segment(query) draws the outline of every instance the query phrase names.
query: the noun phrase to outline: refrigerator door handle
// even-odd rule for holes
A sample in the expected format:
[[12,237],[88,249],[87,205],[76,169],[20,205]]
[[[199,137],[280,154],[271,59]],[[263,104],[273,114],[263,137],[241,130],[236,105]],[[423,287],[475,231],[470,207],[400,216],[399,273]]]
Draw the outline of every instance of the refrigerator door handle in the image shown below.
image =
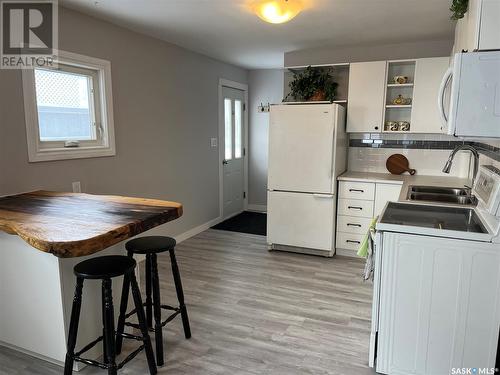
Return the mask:
[[319,198],[331,199],[335,196],[332,194],[321,194],[316,193],[312,194],[314,197]]

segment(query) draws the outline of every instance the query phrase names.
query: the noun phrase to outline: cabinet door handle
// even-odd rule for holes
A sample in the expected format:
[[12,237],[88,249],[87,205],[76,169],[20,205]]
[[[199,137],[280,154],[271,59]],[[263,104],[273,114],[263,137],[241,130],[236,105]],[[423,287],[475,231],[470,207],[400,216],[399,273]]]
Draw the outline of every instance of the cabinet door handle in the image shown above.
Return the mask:
[[364,193],[364,190],[360,189],[349,189],[349,192],[359,192]]
[[360,244],[360,241],[348,240],[345,241],[348,243],[353,243]]
[[353,209],[362,210],[363,208],[362,207],[354,206],[348,206],[348,209]]
[[361,229],[361,225],[359,224],[347,223],[347,226],[351,226],[360,227]]

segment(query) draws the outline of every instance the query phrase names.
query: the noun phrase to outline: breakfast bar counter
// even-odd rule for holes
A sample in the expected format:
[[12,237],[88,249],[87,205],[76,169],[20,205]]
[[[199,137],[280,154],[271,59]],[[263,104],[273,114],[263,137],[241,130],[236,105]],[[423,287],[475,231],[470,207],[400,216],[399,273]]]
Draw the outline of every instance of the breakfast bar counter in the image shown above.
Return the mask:
[[[179,218],[182,214],[182,204],[160,200],[104,195],[37,191],[29,193],[0,197],[0,253],[2,257],[0,264],[0,297],[3,302],[0,306],[0,344],[58,364],[63,366],[66,349],[66,342],[75,282],[73,266],[89,257],[125,253],[120,242],[160,225]],[[101,334],[101,318],[100,313],[101,295],[100,284],[89,282],[84,291],[79,335],[77,346],[93,340]],[[121,288],[121,279],[116,277],[113,281],[113,297],[118,299]],[[95,347],[87,353],[89,357],[97,358],[103,351]]]

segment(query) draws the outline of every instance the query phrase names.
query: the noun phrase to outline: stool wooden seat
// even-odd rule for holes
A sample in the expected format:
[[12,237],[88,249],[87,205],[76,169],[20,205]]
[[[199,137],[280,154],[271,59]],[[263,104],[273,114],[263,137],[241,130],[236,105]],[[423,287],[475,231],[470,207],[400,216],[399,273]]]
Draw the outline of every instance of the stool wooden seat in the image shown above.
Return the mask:
[[[146,299],[144,304],[146,311],[146,319],[149,330],[155,333],[156,359],[157,366],[162,366],[164,362],[163,343],[162,328],[179,314],[181,315],[186,340],[191,337],[191,333],[187,310],[185,303],[181,279],[179,270],[175,255],[176,240],[170,237],[158,236],[147,236],[137,238],[126,243],[126,247],[129,257],[133,257],[134,254],[146,254],[146,273],[145,277],[146,281]],[[165,251],[169,251],[174,282],[179,305],[177,307],[161,304],[160,297],[160,290],[157,259],[157,254]],[[124,284],[122,297],[120,314],[117,329],[118,334],[117,339],[117,353],[120,353],[122,344],[119,333],[123,333],[125,326],[136,327],[135,324],[127,322],[126,319],[135,314],[135,310],[126,314],[127,301],[128,297],[127,287],[128,279],[124,277]],[[163,322],[162,320],[161,313],[161,309],[173,311]],[[153,329],[153,314],[155,323]]]
[[98,279],[113,278],[118,276],[122,276],[133,271],[136,266],[136,262],[131,258],[124,256],[104,256],[100,257],[95,257],[79,263],[74,268],[74,272],[76,276],[85,279]]
[[[125,256],[104,256],[89,259],[79,263],[73,268],[76,276],[76,285],[71,315],[64,372],[65,375],[72,374],[73,364],[76,361],[108,370],[108,374],[113,375],[142,350],[145,349],[150,374],[156,374],[157,370],[140,293],[134,272],[136,265],[135,259]],[[128,284],[131,288],[139,322],[138,327],[141,331],[141,337],[121,332],[119,335],[120,339],[126,338],[144,342],[141,346],[131,353],[120,363],[116,364],[116,339],[114,325],[114,311],[112,295],[112,285],[111,278],[122,276],[128,280]],[[102,280],[102,303],[103,325],[103,335],[91,342],[75,353],[75,349],[81,308],[83,284],[85,279],[94,280]],[[80,357],[101,341],[103,342],[103,351],[104,363]]]
[[145,237],[141,237],[128,241],[125,246],[127,250],[135,254],[161,253],[166,251],[175,250],[176,242],[174,238],[163,236],[147,236]]

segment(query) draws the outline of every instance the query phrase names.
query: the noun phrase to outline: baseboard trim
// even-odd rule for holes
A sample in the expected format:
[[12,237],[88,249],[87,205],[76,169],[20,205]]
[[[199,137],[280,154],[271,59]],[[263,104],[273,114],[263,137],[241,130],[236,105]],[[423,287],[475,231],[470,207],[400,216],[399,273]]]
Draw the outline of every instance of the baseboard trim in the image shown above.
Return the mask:
[[[180,243],[198,234],[223,221],[220,217],[211,220],[207,222],[189,230],[180,234],[173,236],[177,243]],[[137,264],[145,260],[145,255],[139,254],[138,253],[135,257]],[[139,266],[136,269],[136,277],[140,285],[140,281]],[[162,235],[161,233],[157,235]],[[166,235],[168,234],[163,234]]]
[[267,212],[267,205],[252,204],[248,204],[247,209],[248,211],[263,212]]
[[[60,361],[56,359],[49,357],[43,355],[15,345],[4,341],[0,341],[0,346],[5,347],[18,352],[25,354],[44,361],[63,367],[65,365],[64,361]],[[73,368],[73,371],[79,371],[88,366],[76,361]]]
[[211,220],[187,231],[175,236],[174,237],[177,243],[180,243],[198,234],[223,221],[221,217],[217,217],[217,218]]

